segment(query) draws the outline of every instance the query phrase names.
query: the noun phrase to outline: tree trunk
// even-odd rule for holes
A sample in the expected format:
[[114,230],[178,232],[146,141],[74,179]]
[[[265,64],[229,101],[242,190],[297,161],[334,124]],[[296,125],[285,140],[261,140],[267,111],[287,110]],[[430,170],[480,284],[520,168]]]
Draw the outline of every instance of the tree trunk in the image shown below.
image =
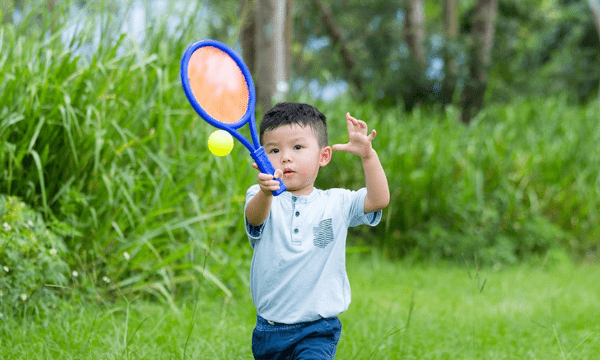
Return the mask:
[[456,46],[459,34],[458,11],[458,0],[444,0],[444,20],[446,39],[444,58],[445,77],[440,95],[440,98],[443,104],[447,104],[452,102],[454,96],[458,74],[458,68],[456,60]]
[[483,106],[484,97],[487,86],[488,74],[495,30],[497,10],[498,10],[498,0],[478,0],[475,11],[475,18],[472,30],[472,43],[469,73],[469,77],[466,82],[462,97],[462,121],[469,124],[472,118]]
[[287,4],[286,11],[285,34],[286,54],[285,70],[286,72],[286,80],[287,88],[283,91],[283,95],[286,95],[289,90],[290,85],[289,84],[291,76],[291,72],[292,60],[291,51],[294,25],[295,3],[296,0],[286,0]]
[[588,0],[588,3],[591,9],[593,18],[598,31],[600,36],[600,0]]
[[358,91],[360,91],[362,84],[357,66],[357,61],[353,53],[349,49],[347,42],[340,27],[338,25],[328,4],[321,0],[314,0],[314,2],[317,6],[321,15],[321,18],[329,36],[330,37],[335,48],[339,49],[345,70],[350,74],[351,81]]
[[[600,35],[600,0],[588,0],[588,3],[591,9],[592,15],[596,26],[598,31],[599,37]],[[600,105],[600,80],[599,82],[599,93],[598,97],[599,103]]]
[[406,13],[406,20],[405,24],[406,36],[406,41],[409,48],[418,65],[419,65],[422,71],[425,71],[427,65],[425,51],[423,44],[425,37],[425,31],[424,27],[425,19],[423,0],[409,0],[408,7]]
[[254,77],[257,90],[257,101],[264,113],[271,108],[273,99],[278,102],[283,100],[289,88],[290,41],[292,36],[286,36],[286,30],[292,20],[292,0],[256,0],[255,19],[255,30],[254,39],[255,49]]
[[240,0],[239,7],[239,11],[241,22],[241,29],[239,39],[242,49],[242,56],[251,73],[254,74],[254,66],[256,61],[255,48],[255,8],[256,4],[255,0]]

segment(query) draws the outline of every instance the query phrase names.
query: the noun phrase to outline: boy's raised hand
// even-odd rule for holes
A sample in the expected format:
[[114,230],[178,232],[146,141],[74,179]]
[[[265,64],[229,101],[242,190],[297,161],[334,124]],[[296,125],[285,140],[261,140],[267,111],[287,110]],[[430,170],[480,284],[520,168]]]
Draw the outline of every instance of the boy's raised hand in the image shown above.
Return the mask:
[[371,143],[376,135],[376,131],[373,129],[369,135],[367,125],[364,121],[355,119],[348,112],[346,115],[347,124],[349,135],[349,142],[346,144],[336,144],[332,146],[332,149],[336,151],[345,151],[359,156],[363,159],[368,157],[371,153],[372,147]]

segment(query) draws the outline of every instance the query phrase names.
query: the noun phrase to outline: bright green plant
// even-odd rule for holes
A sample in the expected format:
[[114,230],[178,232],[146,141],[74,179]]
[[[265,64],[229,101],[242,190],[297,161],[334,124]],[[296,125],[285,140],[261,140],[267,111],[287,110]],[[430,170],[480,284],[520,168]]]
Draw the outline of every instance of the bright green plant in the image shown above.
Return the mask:
[[[187,7],[176,29],[168,29],[165,18],[154,19],[142,44],[130,34],[122,34],[119,21],[128,14],[114,10],[109,4],[90,2],[85,10],[93,15],[76,18],[61,17],[60,6],[66,14],[70,2],[56,4],[56,25],[51,32],[45,1],[37,1],[21,22],[1,27],[0,35],[0,193],[18,196],[49,219],[55,218],[68,225],[63,235],[70,253],[69,264],[92,289],[103,288],[118,296],[134,293],[150,294],[170,302],[182,292],[202,286],[202,291],[231,297],[231,289],[245,284],[246,278],[239,274],[239,263],[248,261],[248,248],[236,246],[243,238],[240,207],[253,170],[249,165],[249,156],[238,146],[228,158],[216,159],[207,150],[206,141],[213,129],[200,119],[189,105],[180,85],[179,66],[184,49],[200,36],[194,29],[195,10]],[[93,35],[98,29],[102,34],[97,45]],[[72,25],[79,27],[74,36],[67,28]],[[67,35],[73,36],[68,44],[62,43]],[[172,30],[184,36],[172,36]]]
[[65,260],[67,256],[67,249],[62,239],[48,228],[41,215],[33,210],[17,198],[0,195],[0,312],[22,311],[26,309],[33,309],[37,311],[43,311],[54,307],[63,288],[69,285],[69,268]]
[[[374,229],[361,229],[356,232],[364,243],[380,246],[389,254],[399,256],[411,255],[423,259],[451,259],[476,258],[487,263],[509,263],[532,258],[543,257],[559,246],[576,257],[597,253],[599,246],[600,176],[598,172],[600,145],[599,109],[596,104],[581,106],[568,105],[565,99],[537,99],[506,105],[491,105],[469,126],[460,125],[456,111],[450,107],[444,112],[418,109],[409,114],[399,109],[382,111],[371,103],[353,103],[348,100],[316,104],[329,118],[329,129],[332,142],[344,142],[347,137],[342,115],[348,110],[379,131],[374,143],[388,176],[392,199],[389,207],[385,209],[383,223]],[[334,154],[333,160],[323,171],[317,185],[356,188],[364,185],[363,175],[355,171],[361,164],[346,154]]]

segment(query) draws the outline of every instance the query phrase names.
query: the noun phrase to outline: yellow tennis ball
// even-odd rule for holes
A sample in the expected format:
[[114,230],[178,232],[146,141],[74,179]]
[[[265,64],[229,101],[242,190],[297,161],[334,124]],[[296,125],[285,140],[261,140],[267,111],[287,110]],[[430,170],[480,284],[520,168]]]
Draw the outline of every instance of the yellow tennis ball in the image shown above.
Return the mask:
[[234,144],[233,138],[227,131],[223,130],[217,130],[211,134],[208,140],[208,147],[211,153],[217,156],[224,156],[230,153],[233,148]]

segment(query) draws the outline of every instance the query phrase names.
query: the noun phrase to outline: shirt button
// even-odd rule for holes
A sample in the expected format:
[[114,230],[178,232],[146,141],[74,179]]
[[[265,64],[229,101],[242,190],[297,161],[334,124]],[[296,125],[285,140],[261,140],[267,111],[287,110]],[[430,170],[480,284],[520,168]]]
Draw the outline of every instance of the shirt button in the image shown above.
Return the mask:
[[300,231],[297,229],[298,228],[294,229],[294,233],[296,233],[296,234]]
[[296,218],[297,217],[301,214],[297,211],[295,213]]

